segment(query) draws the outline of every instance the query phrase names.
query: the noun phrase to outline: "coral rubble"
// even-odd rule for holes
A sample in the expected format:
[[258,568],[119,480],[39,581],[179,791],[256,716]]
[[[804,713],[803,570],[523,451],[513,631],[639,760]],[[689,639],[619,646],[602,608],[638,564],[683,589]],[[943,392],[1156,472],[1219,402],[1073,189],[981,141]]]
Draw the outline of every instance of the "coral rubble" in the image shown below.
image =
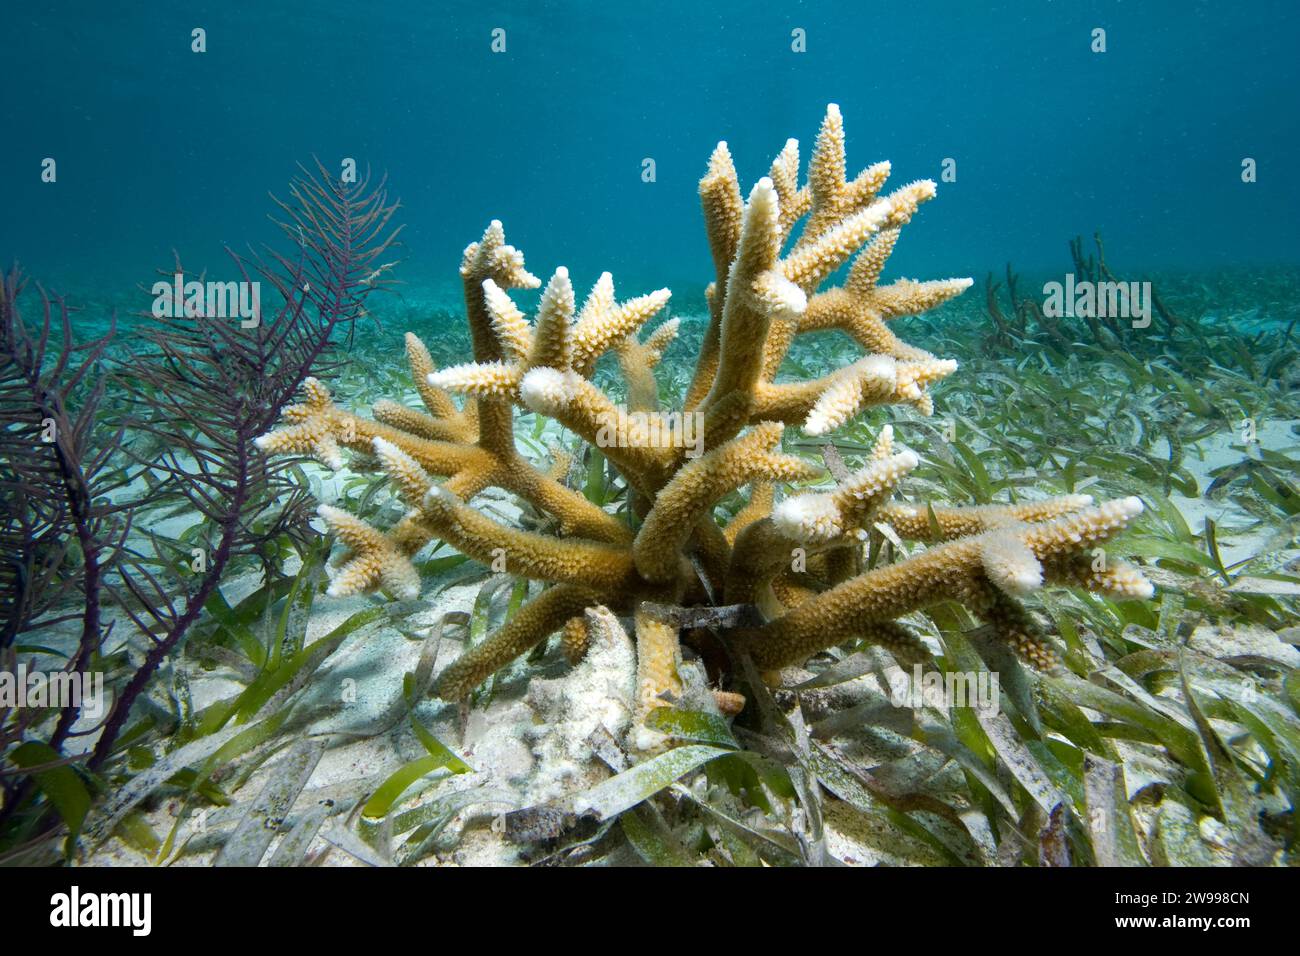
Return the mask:
[[[907,404],[928,416],[934,408],[929,386],[954,372],[956,364],[904,342],[889,328],[889,319],[921,313],[965,291],[970,279],[879,282],[901,230],[936,188],[927,180],[880,194],[891,168],[883,162],[847,179],[841,114],[833,104],[824,118],[803,186],[798,185],[799,149],[791,139],[745,200],[726,143],[717,145],[699,189],[717,278],[708,288],[709,326],[675,425],[698,423],[699,442],[676,441],[683,429],[663,428],[653,368],[678,329],[671,319],[642,341],[639,329],[668,303],[667,289],[619,303],[609,274],[603,274],[579,309],[566,268],[553,272],[530,324],[507,290],[540,286],[496,221],[465,251],[461,269],[474,361],[436,371],[424,343],[408,333],[407,355],[424,410],[381,401],[370,420],[338,408],[321,382],[308,382],[305,402],[286,411],[286,425],[258,440],[267,453],[310,453],[331,469],[342,466],[342,447],[375,457],[411,510],[394,528],[382,533],[336,507],[322,506],[319,514],[350,551],[332,578],[334,595],[380,588],[410,598],[421,586],[410,558],[436,538],[471,557],[550,585],[486,640],[469,649],[442,672],[435,690],[444,699],[462,699],[485,678],[558,630],[572,660],[587,644],[583,612],[600,604],[636,619],[639,713],[670,703],[680,691],[678,625],[648,612],[643,602],[689,606],[753,604],[762,617],[730,632],[731,649],[747,652],[764,671],[779,668],[854,637],[882,644],[904,662],[928,657],[924,644],[898,620],[936,601],[956,600],[977,614],[1033,665],[1051,670],[1058,658],[1020,599],[1049,582],[1121,597],[1148,597],[1152,588],[1137,570],[1107,558],[1100,548],[1142,509],[1135,497],[1094,505],[1081,494],[1003,506],[957,507],[889,502],[897,485],[918,463],[913,452],[894,450],[892,428],[881,429],[871,461],[829,491],[796,493],[777,501],[776,486],[819,479],[822,469],[780,447],[787,425],[816,436],[832,432],[872,405]],[[512,432],[515,408],[548,416],[601,450],[629,488],[629,521],[613,515],[520,455]],[[780,381],[778,373],[796,335],[834,328],[852,337],[867,353],[859,361],[810,381]],[[553,533],[508,526],[472,506],[473,497],[491,485],[510,491],[553,519]],[[904,560],[862,571],[862,539],[879,523],[901,537],[933,545]],[[598,359],[612,353],[628,385],[623,407],[592,380]],[[750,500],[723,526],[716,518],[721,500],[747,487]],[[822,288],[846,264],[843,284]]]

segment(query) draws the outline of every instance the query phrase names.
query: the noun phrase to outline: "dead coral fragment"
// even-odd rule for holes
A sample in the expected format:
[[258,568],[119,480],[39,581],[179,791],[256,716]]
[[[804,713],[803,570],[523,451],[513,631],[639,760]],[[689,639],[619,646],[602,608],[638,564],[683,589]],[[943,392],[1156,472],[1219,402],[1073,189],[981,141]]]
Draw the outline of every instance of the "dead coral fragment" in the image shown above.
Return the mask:
[[[435,688],[444,699],[463,699],[481,681],[559,629],[569,659],[580,660],[592,641],[587,610],[600,605],[636,619],[638,720],[683,693],[678,625],[645,610],[643,603],[699,607],[725,602],[760,614],[729,633],[765,670],[790,664],[852,637],[880,643],[906,664],[926,656],[925,646],[897,620],[938,600],[958,600],[988,622],[1029,662],[1051,669],[1057,657],[1019,600],[1048,584],[1083,587],[1111,595],[1145,598],[1152,588],[1135,568],[1097,560],[1095,549],[1121,531],[1142,508],[1135,498],[1094,506],[1086,495],[975,509],[889,503],[889,497],[918,461],[911,451],[894,449],[892,428],[883,429],[871,461],[834,488],[777,498],[776,486],[816,479],[821,469],[780,450],[786,424],[825,435],[876,404],[906,404],[927,415],[934,409],[930,388],[955,371],[957,363],[901,341],[888,321],[931,308],[969,288],[970,279],[879,281],[902,230],[936,189],[924,180],[881,195],[891,167],[882,162],[848,178],[842,118],[833,104],[828,109],[801,187],[798,144],[791,139],[745,200],[729,150],[719,143],[699,187],[716,276],[708,291],[709,323],[681,411],[699,423],[700,444],[692,449],[628,411],[655,414],[660,397],[653,370],[678,329],[673,318],[642,339],[640,330],[669,301],[666,289],[618,302],[611,275],[602,273],[579,309],[567,269],[554,269],[531,322],[508,291],[540,286],[496,220],[465,252],[460,268],[473,349],[472,361],[437,371],[419,339],[407,336],[408,360],[423,409],[377,402],[373,422],[338,409],[320,382],[308,382],[306,401],[285,413],[285,426],[258,440],[265,452],[311,454],[333,469],[343,465],[343,449],[374,455],[411,511],[386,534],[329,506],[320,513],[350,551],[330,588],[337,595],[378,588],[409,597],[419,588],[409,558],[436,538],[483,562],[504,556],[508,571],[551,584],[497,631],[446,667]],[[635,513],[631,527],[563,484],[564,467],[540,470],[516,452],[512,415],[517,407],[550,416],[600,450],[626,481]],[[783,360],[799,334],[840,329],[865,349],[862,359],[809,381],[778,381]],[[490,485],[507,490],[556,520],[554,535],[512,528],[474,507],[473,498]],[[861,537],[878,522],[933,547],[899,563],[861,572]],[[624,406],[592,379],[598,361],[613,353],[628,387]],[[718,504],[744,487],[749,499],[725,528],[717,521]],[[849,263],[844,284],[824,289],[830,275]],[[733,711],[740,701],[725,693],[716,699]]]

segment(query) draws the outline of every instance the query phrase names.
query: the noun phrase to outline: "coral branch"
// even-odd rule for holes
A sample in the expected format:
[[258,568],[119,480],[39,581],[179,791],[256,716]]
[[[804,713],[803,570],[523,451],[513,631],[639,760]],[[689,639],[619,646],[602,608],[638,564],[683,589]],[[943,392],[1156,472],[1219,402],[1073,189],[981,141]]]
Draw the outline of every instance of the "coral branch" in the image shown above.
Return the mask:
[[469,649],[443,671],[435,684],[434,693],[446,700],[462,700],[480,683],[496,671],[527,651],[561,627],[571,618],[600,603],[594,593],[573,585],[560,584],[547,590],[521,607],[514,617],[481,644]]
[[[1125,498],[1039,524],[1002,529],[949,542],[902,562],[868,572],[823,593],[746,636],[744,644],[760,668],[775,668],[804,659],[816,651],[839,643],[866,625],[889,621],[942,600],[956,600],[980,609],[1005,607],[998,594],[1022,593],[1028,582],[1024,574],[1008,576],[1000,559],[1012,547],[1022,569],[1025,556],[1055,570],[1064,559],[1075,559],[1121,531],[1143,508],[1137,498]],[[986,560],[991,553],[994,558],[994,573],[990,576]],[[1011,593],[998,586],[1012,584]],[[1066,567],[1078,569],[1072,560]]]
[[[1056,653],[1020,600],[1053,583],[1135,598],[1150,594],[1150,585],[1135,568],[1098,557],[1098,547],[1128,524],[1141,507],[1134,498],[1095,506],[1086,495],[976,508],[889,503],[894,490],[918,462],[915,453],[894,449],[892,428],[884,428],[867,462],[853,474],[839,463],[829,490],[782,492],[776,487],[825,479],[819,466],[780,450],[784,424],[823,436],[879,405],[909,405],[926,416],[935,409],[931,388],[955,371],[958,363],[902,341],[888,323],[933,308],[969,288],[970,279],[880,281],[902,232],[936,191],[928,179],[882,194],[891,166],[879,162],[848,178],[843,120],[834,104],[827,108],[803,185],[799,178],[799,145],[791,139],[745,199],[726,143],[715,148],[699,189],[715,276],[707,291],[708,325],[679,412],[662,413],[657,369],[680,324],[671,318],[642,339],[641,329],[670,299],[664,288],[619,303],[612,275],[602,272],[579,310],[567,269],[553,270],[531,323],[507,290],[540,286],[496,220],[464,254],[461,270],[473,350],[471,360],[438,371],[419,339],[407,338],[408,360],[425,412],[379,401],[371,422],[336,408],[322,384],[309,382],[306,402],[287,411],[284,427],[258,440],[265,450],[313,454],[333,468],[346,465],[345,451],[373,452],[410,512],[386,534],[331,508],[321,512],[350,550],[330,589],[336,594],[380,586],[400,596],[414,593],[411,557],[436,538],[472,557],[551,585],[482,644],[469,649],[444,672],[436,692],[446,699],[463,699],[476,684],[559,628],[569,660],[580,659],[589,641],[584,610],[598,606],[636,617],[641,718],[682,694],[677,626],[641,607],[643,601],[713,608],[720,600],[745,607],[753,617],[728,623],[728,641],[770,670],[852,638],[880,644],[903,663],[925,662],[929,651],[898,619],[937,601],[960,601],[1039,668],[1057,667]],[[558,449],[544,471],[519,454],[512,427],[515,408],[549,417],[598,450],[617,474],[614,486],[588,498],[564,484],[570,455]],[[867,353],[845,366],[787,381],[779,377],[800,335],[830,330],[843,332]],[[862,572],[864,540],[876,526],[935,546],[906,560]],[[485,515],[472,499],[490,485],[525,499],[544,519],[526,531]],[[611,351],[628,386],[627,408],[615,403],[596,368]],[[737,695],[722,694],[719,706],[738,707]],[[725,503],[734,516],[723,528],[718,513]],[[617,514],[595,502],[618,500]],[[463,412],[448,393],[467,396]],[[729,500],[747,486],[738,508]]]

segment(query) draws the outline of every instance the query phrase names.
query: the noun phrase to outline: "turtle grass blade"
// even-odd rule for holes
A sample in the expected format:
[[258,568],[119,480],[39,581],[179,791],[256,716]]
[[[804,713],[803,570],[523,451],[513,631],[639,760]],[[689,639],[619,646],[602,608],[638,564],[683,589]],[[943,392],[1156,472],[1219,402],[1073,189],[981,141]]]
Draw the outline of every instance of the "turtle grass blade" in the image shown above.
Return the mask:
[[694,862],[680,842],[665,824],[660,814],[650,804],[642,803],[619,815],[618,820],[621,831],[638,855],[650,866],[679,867],[693,866]]
[[1095,862],[1101,866],[1141,866],[1146,864],[1142,857],[1126,794],[1122,766],[1089,753],[1085,758],[1084,767],[1085,817],[1093,848]]
[[1212,782],[1212,792],[1220,819],[1229,826],[1234,842],[1234,858],[1246,865],[1263,865],[1270,862],[1275,848],[1260,828],[1254,799],[1249,786],[1238,769],[1232,754],[1219,737],[1200,706],[1188,678],[1186,654],[1179,656],[1179,680],[1187,708],[1194,721],[1206,754]]
[[671,785],[681,777],[714,759],[736,752],[730,748],[702,745],[689,745],[669,750],[600,783],[575,797],[573,801],[574,811],[580,814],[590,813],[598,820],[607,820],[619,815]]
[[274,770],[271,777],[247,810],[226,841],[214,862],[214,866],[257,866],[271,843],[283,819],[287,816],[298,796],[305,787],[324,751],[323,740],[309,740],[300,741]]
[[384,818],[407,789],[418,780],[439,769],[446,769],[455,774],[471,772],[472,768],[438,740],[411,715],[410,723],[414,732],[428,752],[427,756],[409,762],[401,767],[382,783],[362,809],[362,816],[371,819]]

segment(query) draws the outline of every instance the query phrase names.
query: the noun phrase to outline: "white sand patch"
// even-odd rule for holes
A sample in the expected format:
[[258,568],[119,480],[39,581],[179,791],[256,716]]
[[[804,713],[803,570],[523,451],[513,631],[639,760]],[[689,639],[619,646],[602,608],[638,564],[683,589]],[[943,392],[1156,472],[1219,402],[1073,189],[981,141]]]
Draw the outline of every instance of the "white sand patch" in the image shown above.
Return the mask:
[[[1216,540],[1225,565],[1230,566],[1259,554],[1275,531],[1239,506],[1229,495],[1216,499],[1205,497],[1205,492],[1213,480],[1211,472],[1240,462],[1246,457],[1239,447],[1243,439],[1238,431],[1224,430],[1212,434],[1185,449],[1183,464],[1196,478],[1201,495],[1195,498],[1184,496],[1173,490],[1170,497],[1194,534],[1204,534],[1206,517],[1216,524]],[[1294,457],[1300,444],[1292,427],[1300,422],[1289,420],[1261,422],[1256,435],[1261,446]]]

